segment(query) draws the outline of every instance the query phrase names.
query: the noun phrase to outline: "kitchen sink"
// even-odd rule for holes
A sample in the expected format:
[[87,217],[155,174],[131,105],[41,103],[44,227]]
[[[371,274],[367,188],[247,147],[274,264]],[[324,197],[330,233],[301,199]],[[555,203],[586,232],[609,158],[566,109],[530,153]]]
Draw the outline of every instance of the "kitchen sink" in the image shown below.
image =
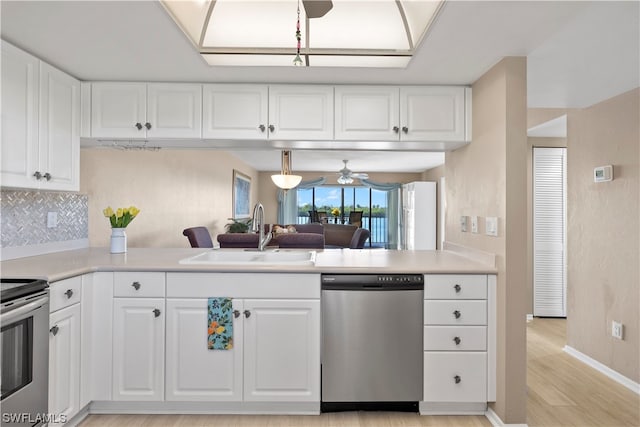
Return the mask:
[[250,250],[233,250],[215,249],[195,256],[183,259],[178,262],[182,264],[223,265],[315,265],[316,252],[305,250],[278,250],[280,249],[262,251]]

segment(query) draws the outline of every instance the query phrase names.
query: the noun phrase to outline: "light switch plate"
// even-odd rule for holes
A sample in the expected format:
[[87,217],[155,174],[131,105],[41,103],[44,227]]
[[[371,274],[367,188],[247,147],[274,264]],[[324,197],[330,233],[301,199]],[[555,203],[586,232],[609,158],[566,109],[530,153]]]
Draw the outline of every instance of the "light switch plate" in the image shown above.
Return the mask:
[[498,218],[496,217],[486,217],[485,222],[485,231],[486,235],[491,236],[497,237],[498,235]]
[[471,216],[471,232],[474,233],[478,233],[478,217],[476,216]]
[[47,228],[56,228],[57,226],[57,212],[48,212],[47,215]]
[[468,216],[461,216],[460,219],[460,226],[461,232],[467,232],[468,228]]

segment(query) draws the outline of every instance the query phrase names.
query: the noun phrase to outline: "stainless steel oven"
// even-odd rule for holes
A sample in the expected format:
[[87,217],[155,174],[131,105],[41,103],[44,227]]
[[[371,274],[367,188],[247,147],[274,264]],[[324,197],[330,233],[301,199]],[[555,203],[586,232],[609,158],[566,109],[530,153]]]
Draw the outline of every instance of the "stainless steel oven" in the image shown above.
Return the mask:
[[46,424],[48,401],[48,349],[49,301],[48,284],[41,280],[1,279],[0,323],[1,339],[0,343],[1,419],[3,426],[40,426]]

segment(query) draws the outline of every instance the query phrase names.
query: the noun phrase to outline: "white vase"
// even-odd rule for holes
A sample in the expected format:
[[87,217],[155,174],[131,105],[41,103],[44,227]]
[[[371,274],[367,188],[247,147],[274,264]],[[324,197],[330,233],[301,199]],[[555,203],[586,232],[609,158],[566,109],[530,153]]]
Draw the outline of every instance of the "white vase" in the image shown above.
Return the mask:
[[127,253],[127,237],[125,232],[126,228],[112,228],[111,240],[110,247],[110,253]]

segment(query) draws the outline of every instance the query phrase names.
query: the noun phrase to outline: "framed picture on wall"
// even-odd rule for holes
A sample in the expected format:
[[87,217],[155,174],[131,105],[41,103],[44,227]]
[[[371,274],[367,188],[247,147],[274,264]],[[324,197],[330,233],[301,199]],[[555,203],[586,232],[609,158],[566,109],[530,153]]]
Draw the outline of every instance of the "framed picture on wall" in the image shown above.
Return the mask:
[[250,215],[250,205],[251,183],[251,177],[248,176],[234,169],[233,172],[233,189],[232,194],[233,218],[248,218]]

